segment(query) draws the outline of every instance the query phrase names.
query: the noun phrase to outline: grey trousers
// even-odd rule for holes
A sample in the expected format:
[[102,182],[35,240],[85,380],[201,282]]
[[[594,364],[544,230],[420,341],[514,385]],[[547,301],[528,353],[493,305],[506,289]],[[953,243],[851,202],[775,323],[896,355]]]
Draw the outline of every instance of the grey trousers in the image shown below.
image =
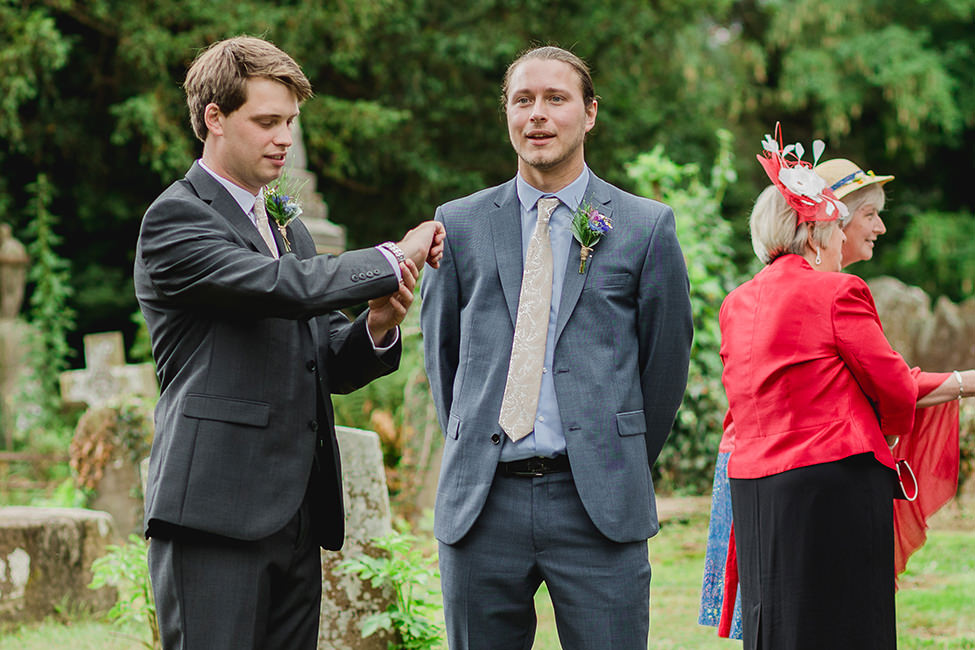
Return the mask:
[[298,512],[282,530],[264,539],[247,542],[181,529],[173,530],[150,540],[149,555],[150,574],[164,650],[314,650],[317,646],[322,581],[320,550],[313,540],[307,497]]
[[578,495],[570,472],[531,478],[496,475],[485,507],[471,531],[456,545],[439,544],[439,557],[449,650],[527,650],[532,647],[536,625],[533,596],[544,580],[553,602],[561,646],[567,650],[646,650],[648,644],[650,567],[646,540],[619,544],[603,536],[591,522]]

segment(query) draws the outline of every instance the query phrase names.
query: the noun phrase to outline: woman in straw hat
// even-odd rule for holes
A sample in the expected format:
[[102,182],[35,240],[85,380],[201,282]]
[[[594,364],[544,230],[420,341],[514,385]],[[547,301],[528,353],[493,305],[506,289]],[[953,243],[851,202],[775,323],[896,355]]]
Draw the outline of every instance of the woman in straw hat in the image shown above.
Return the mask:
[[[900,574],[905,568],[908,559],[926,540],[927,519],[952,498],[956,492],[959,469],[959,400],[970,393],[975,380],[975,370],[928,373],[916,368],[910,369],[918,386],[918,404],[912,434],[894,442],[893,452],[906,460],[916,479],[916,499],[894,501],[895,555],[895,573]],[[883,186],[895,177],[891,175],[876,175],[871,171],[865,171],[850,160],[839,158],[820,163],[815,170],[849,209],[849,215],[839,221],[847,237],[843,247],[843,266],[871,259],[876,239],[887,231],[880,215],[886,200]]]
[[[926,539],[926,520],[955,494],[957,487],[959,458],[958,437],[958,400],[971,394],[975,379],[975,370],[927,373],[912,367],[911,372],[918,386],[918,405],[912,434],[900,441],[894,451],[907,460],[917,478],[917,500],[897,499],[894,503],[894,565],[896,574],[903,572],[908,558]],[[734,443],[734,425],[728,416],[716,463],[699,624],[717,627],[720,636],[741,640],[742,629],[727,466]],[[895,178],[891,175],[876,175],[845,159],[833,159],[817,165],[815,171],[846,206],[849,214],[838,219],[846,237],[842,250],[842,266],[871,259],[876,239],[887,231],[880,214],[887,200],[882,186]]]

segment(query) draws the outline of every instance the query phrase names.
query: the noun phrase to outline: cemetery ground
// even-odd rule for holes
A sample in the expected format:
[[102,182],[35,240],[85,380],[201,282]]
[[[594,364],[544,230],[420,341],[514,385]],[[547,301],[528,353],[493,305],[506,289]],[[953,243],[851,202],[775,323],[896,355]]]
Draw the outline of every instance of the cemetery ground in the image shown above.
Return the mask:
[[[897,595],[899,648],[975,649],[975,495],[970,492],[945,506],[933,520],[927,544],[911,558]],[[716,638],[713,628],[699,626],[696,621],[709,507],[708,498],[661,498],[662,529],[649,545],[653,573],[651,595],[652,607],[651,648],[666,650],[736,648],[741,644]],[[148,636],[147,630],[136,626],[117,627],[109,624],[94,613],[74,610],[68,602],[59,614],[42,623],[22,626],[8,625],[0,629],[0,650],[48,650],[52,648],[71,648],[75,650],[136,650]],[[559,646],[551,604],[543,587],[536,599],[539,621],[534,649],[539,650],[557,650]],[[428,531],[419,531],[428,555],[435,551],[436,546]]]

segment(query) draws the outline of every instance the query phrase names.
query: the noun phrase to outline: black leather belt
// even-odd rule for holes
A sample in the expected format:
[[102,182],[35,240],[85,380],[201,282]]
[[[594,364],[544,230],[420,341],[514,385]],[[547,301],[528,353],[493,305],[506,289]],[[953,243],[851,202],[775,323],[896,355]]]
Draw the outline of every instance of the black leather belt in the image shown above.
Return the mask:
[[498,473],[508,476],[525,477],[540,477],[548,474],[571,471],[567,455],[561,455],[554,458],[536,457],[510,462],[498,462]]

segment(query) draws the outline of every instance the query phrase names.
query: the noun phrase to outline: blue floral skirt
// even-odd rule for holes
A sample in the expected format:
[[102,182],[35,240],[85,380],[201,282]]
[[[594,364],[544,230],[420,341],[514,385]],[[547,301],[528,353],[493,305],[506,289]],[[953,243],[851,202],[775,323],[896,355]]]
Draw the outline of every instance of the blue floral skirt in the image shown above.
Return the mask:
[[[721,616],[725,582],[725,571],[732,520],[732,508],[729,483],[727,472],[730,453],[718,453],[713,484],[711,512],[704,570],[699,620],[699,624],[717,627]],[[732,620],[729,639],[742,639],[742,623],[740,597],[738,592],[735,599],[734,615]]]

